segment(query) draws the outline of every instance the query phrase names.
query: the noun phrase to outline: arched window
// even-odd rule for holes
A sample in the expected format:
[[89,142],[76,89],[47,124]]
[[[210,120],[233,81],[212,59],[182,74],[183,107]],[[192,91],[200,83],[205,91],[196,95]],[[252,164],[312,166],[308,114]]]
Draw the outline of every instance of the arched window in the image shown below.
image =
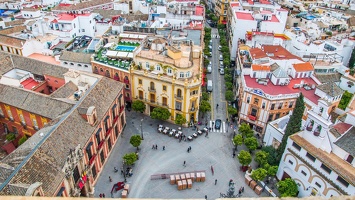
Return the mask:
[[115,73],[114,78],[114,80],[119,81],[119,77],[118,73]]
[[155,85],[154,82],[150,82],[150,89],[153,90],[155,89]]
[[98,73],[98,69],[95,65],[94,69],[94,73]]
[[100,72],[103,72],[103,70],[104,69],[100,68]]
[[182,92],[181,89],[177,89],[177,97],[181,97],[182,96]]
[[110,77],[110,73],[107,69],[106,72],[106,74],[104,74],[108,77]]

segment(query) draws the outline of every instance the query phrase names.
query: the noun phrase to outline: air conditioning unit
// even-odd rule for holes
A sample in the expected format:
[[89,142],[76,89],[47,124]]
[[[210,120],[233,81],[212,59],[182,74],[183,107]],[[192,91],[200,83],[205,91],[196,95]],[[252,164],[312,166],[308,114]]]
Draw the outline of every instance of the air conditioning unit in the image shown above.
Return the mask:
[[76,91],[74,94],[74,98],[77,102],[81,97],[82,95],[82,91]]

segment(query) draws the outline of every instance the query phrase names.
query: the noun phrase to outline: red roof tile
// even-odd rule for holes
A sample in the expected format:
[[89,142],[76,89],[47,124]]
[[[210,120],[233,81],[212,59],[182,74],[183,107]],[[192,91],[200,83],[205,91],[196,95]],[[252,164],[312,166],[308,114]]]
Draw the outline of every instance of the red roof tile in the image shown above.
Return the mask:
[[271,22],[279,22],[278,18],[274,15],[272,15]]
[[351,124],[340,122],[342,123],[339,123],[333,126],[334,130],[335,128],[339,134],[343,134],[351,128],[352,126]]
[[268,57],[266,53],[259,48],[252,48],[248,51],[250,52],[250,57],[251,55],[252,59],[256,59]]
[[293,64],[293,66],[297,73],[298,72],[313,71],[314,69],[311,63],[309,62],[305,62],[307,63],[301,63]]
[[253,64],[251,67],[253,71],[270,71],[270,66],[266,66],[262,65]]
[[295,89],[292,87],[296,84],[300,84],[303,79],[304,83],[304,84],[313,85],[318,85],[314,81],[313,79],[309,78],[291,79],[289,85],[282,85],[284,86],[274,85],[269,81],[266,85],[260,84],[255,81],[255,78],[252,78],[248,75],[244,75],[244,77],[245,83],[247,87],[252,88],[259,89],[266,93],[270,95],[291,94],[302,92],[305,98],[306,98],[314,103],[318,102],[319,97],[314,94],[315,90],[308,90],[308,91],[303,88],[299,88]]
[[236,7],[240,6],[239,2],[231,2],[230,5],[232,7]]
[[274,54],[273,56],[269,56],[270,58],[278,60],[295,59],[297,59],[303,61],[300,57],[294,55],[288,51],[280,45],[263,45],[263,51],[266,53],[270,53]]

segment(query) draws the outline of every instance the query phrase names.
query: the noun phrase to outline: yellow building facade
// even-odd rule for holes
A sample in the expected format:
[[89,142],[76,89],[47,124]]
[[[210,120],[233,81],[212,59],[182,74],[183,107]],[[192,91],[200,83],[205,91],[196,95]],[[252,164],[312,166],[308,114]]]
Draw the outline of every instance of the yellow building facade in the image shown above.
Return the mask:
[[230,1],[231,0],[217,0],[216,3],[215,9],[217,17],[218,17],[218,23],[225,24],[227,23],[227,11],[229,6],[228,5]]
[[188,123],[193,123],[198,121],[198,112],[201,93],[202,75],[202,47],[193,45],[191,41],[176,41],[168,42],[166,39],[154,36],[146,38],[141,46],[134,53],[134,63],[130,69],[132,95],[133,101],[139,100],[144,102],[146,106],[145,114],[150,115],[154,108],[160,107],[168,109],[171,114],[169,121],[174,121],[177,115],[181,115],[186,119]]

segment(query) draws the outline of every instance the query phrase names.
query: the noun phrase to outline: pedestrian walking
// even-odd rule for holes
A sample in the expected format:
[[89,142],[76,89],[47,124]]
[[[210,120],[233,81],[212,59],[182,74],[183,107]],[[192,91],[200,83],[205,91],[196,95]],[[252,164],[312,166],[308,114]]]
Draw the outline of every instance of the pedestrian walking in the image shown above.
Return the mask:
[[158,149],[158,145],[156,143],[155,147],[156,151]]
[[163,146],[163,152],[165,150],[165,146]]
[[190,151],[189,147],[187,150],[188,154]]
[[217,179],[215,179],[215,186],[217,183]]
[[205,199],[207,200],[207,195],[205,195]]
[[241,193],[241,188],[238,193],[240,197]]
[[211,168],[212,175],[214,175],[214,170],[212,165]]
[[244,191],[244,187],[242,187],[242,194]]
[[234,151],[233,153],[233,157],[234,159],[236,155]]
[[230,187],[233,182],[232,178],[231,180],[230,178],[229,185]]
[[102,194],[100,193],[99,197],[102,198]]
[[152,149],[155,149],[155,145],[152,145]]
[[190,152],[192,149],[190,145],[189,148]]
[[112,179],[109,175],[109,181],[112,182]]
[[184,167],[186,167],[186,161],[184,161],[183,164]]
[[105,194],[103,192],[102,197],[105,198]]

